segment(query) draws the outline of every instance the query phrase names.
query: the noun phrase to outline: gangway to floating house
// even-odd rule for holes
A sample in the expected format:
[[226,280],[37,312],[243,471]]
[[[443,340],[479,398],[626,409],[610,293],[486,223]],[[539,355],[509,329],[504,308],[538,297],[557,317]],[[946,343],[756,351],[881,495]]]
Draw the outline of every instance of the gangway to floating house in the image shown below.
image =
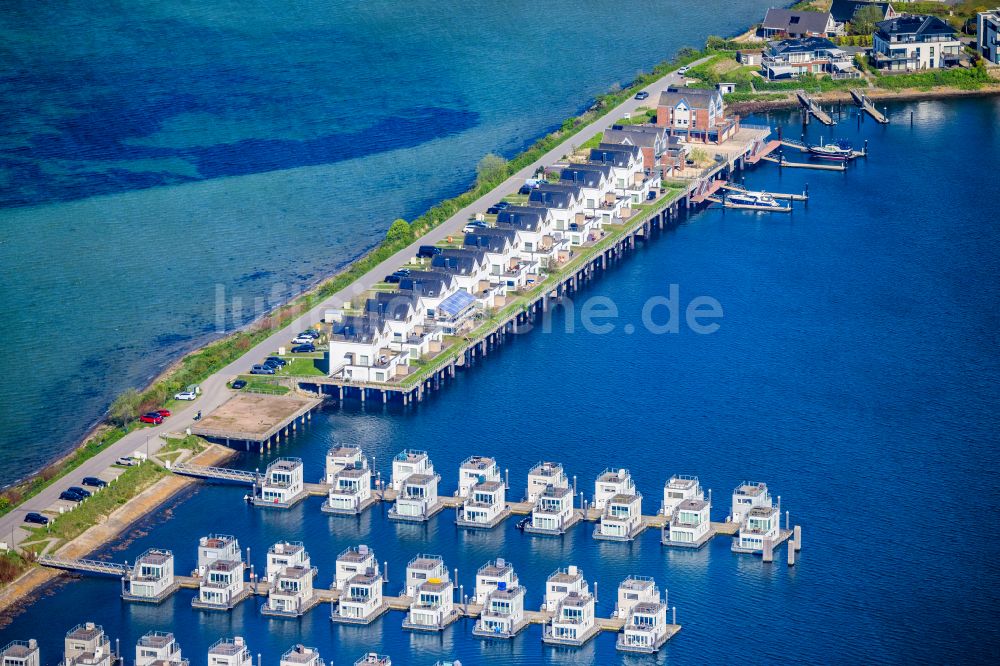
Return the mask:
[[178,462],[171,466],[170,470],[176,474],[211,480],[222,481],[252,485],[261,479],[256,472],[229,468],[205,466],[190,463]]
[[829,126],[835,125],[835,121],[824,111],[819,106],[814,100],[805,93],[806,92],[801,90],[796,92],[796,95],[800,104],[808,115],[809,113],[822,123]]
[[57,556],[43,555],[37,559],[38,564],[45,567],[80,573],[87,573],[120,576],[124,576],[129,569],[125,564],[98,560],[62,558]]
[[851,89],[850,93],[855,103],[862,111],[867,113],[880,124],[888,124],[889,120],[882,112],[878,111],[873,102],[869,97],[857,89]]

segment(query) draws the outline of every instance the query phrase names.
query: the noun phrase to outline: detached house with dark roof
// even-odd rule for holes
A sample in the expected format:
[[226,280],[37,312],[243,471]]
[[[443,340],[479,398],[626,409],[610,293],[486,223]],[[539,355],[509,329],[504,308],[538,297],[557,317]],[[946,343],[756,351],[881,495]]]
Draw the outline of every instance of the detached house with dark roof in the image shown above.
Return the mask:
[[775,80],[796,78],[804,74],[820,75],[826,74],[834,78],[854,78],[860,76],[851,59],[846,52],[835,45],[829,39],[818,37],[784,40],[779,42],[771,42],[762,63],[761,71],[765,78]]
[[881,14],[878,20],[888,20],[898,15],[889,2],[876,2],[869,0],[833,0],[830,10],[830,13],[836,23],[843,25],[851,22],[856,14],[861,10],[870,7],[876,7]]
[[905,15],[877,23],[873,36],[872,59],[876,68],[889,71],[906,71],[949,67],[959,64],[962,45],[954,29],[938,17],[918,15]]
[[837,23],[829,12],[798,11],[778,8],[772,8],[767,11],[759,32],[760,36],[767,38],[795,38],[815,36],[831,37],[843,34],[843,25]]
[[739,118],[726,118],[722,94],[716,89],[681,87],[671,86],[661,93],[657,108],[657,125],[665,127],[671,136],[679,136],[689,143],[720,143],[731,137],[739,128]]

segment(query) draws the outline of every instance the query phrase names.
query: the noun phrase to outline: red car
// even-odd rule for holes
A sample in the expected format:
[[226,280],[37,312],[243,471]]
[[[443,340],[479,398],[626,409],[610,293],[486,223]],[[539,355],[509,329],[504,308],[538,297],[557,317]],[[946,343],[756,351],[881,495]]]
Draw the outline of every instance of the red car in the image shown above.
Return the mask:
[[143,423],[154,424],[158,425],[163,423],[163,417],[160,413],[156,412],[151,412],[142,415],[139,420]]
[[166,409],[161,409],[156,412],[162,417],[165,418],[172,416],[170,410]]

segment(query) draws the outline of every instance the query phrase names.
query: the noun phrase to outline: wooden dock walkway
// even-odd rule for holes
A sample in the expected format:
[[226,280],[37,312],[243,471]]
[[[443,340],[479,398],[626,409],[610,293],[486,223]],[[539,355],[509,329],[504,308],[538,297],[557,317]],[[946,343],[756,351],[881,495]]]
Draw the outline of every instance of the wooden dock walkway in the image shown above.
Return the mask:
[[889,120],[882,112],[878,111],[873,102],[870,98],[858,89],[851,89],[850,93],[855,103],[863,112],[867,113],[880,124],[888,124]]
[[835,122],[826,112],[822,110],[816,102],[803,91],[797,91],[796,95],[803,109],[825,125],[832,126]]

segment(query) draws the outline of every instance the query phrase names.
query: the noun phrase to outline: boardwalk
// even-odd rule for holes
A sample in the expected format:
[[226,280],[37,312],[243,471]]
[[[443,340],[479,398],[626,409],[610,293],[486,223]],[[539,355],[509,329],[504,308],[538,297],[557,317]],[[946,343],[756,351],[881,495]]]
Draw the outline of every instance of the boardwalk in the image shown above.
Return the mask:
[[796,95],[802,107],[806,113],[811,115],[825,125],[832,126],[835,122],[826,112],[822,110],[816,102],[803,91],[797,91]]
[[872,100],[866,95],[858,89],[851,89],[850,93],[855,103],[863,112],[867,113],[880,124],[889,124],[888,118],[876,108]]

